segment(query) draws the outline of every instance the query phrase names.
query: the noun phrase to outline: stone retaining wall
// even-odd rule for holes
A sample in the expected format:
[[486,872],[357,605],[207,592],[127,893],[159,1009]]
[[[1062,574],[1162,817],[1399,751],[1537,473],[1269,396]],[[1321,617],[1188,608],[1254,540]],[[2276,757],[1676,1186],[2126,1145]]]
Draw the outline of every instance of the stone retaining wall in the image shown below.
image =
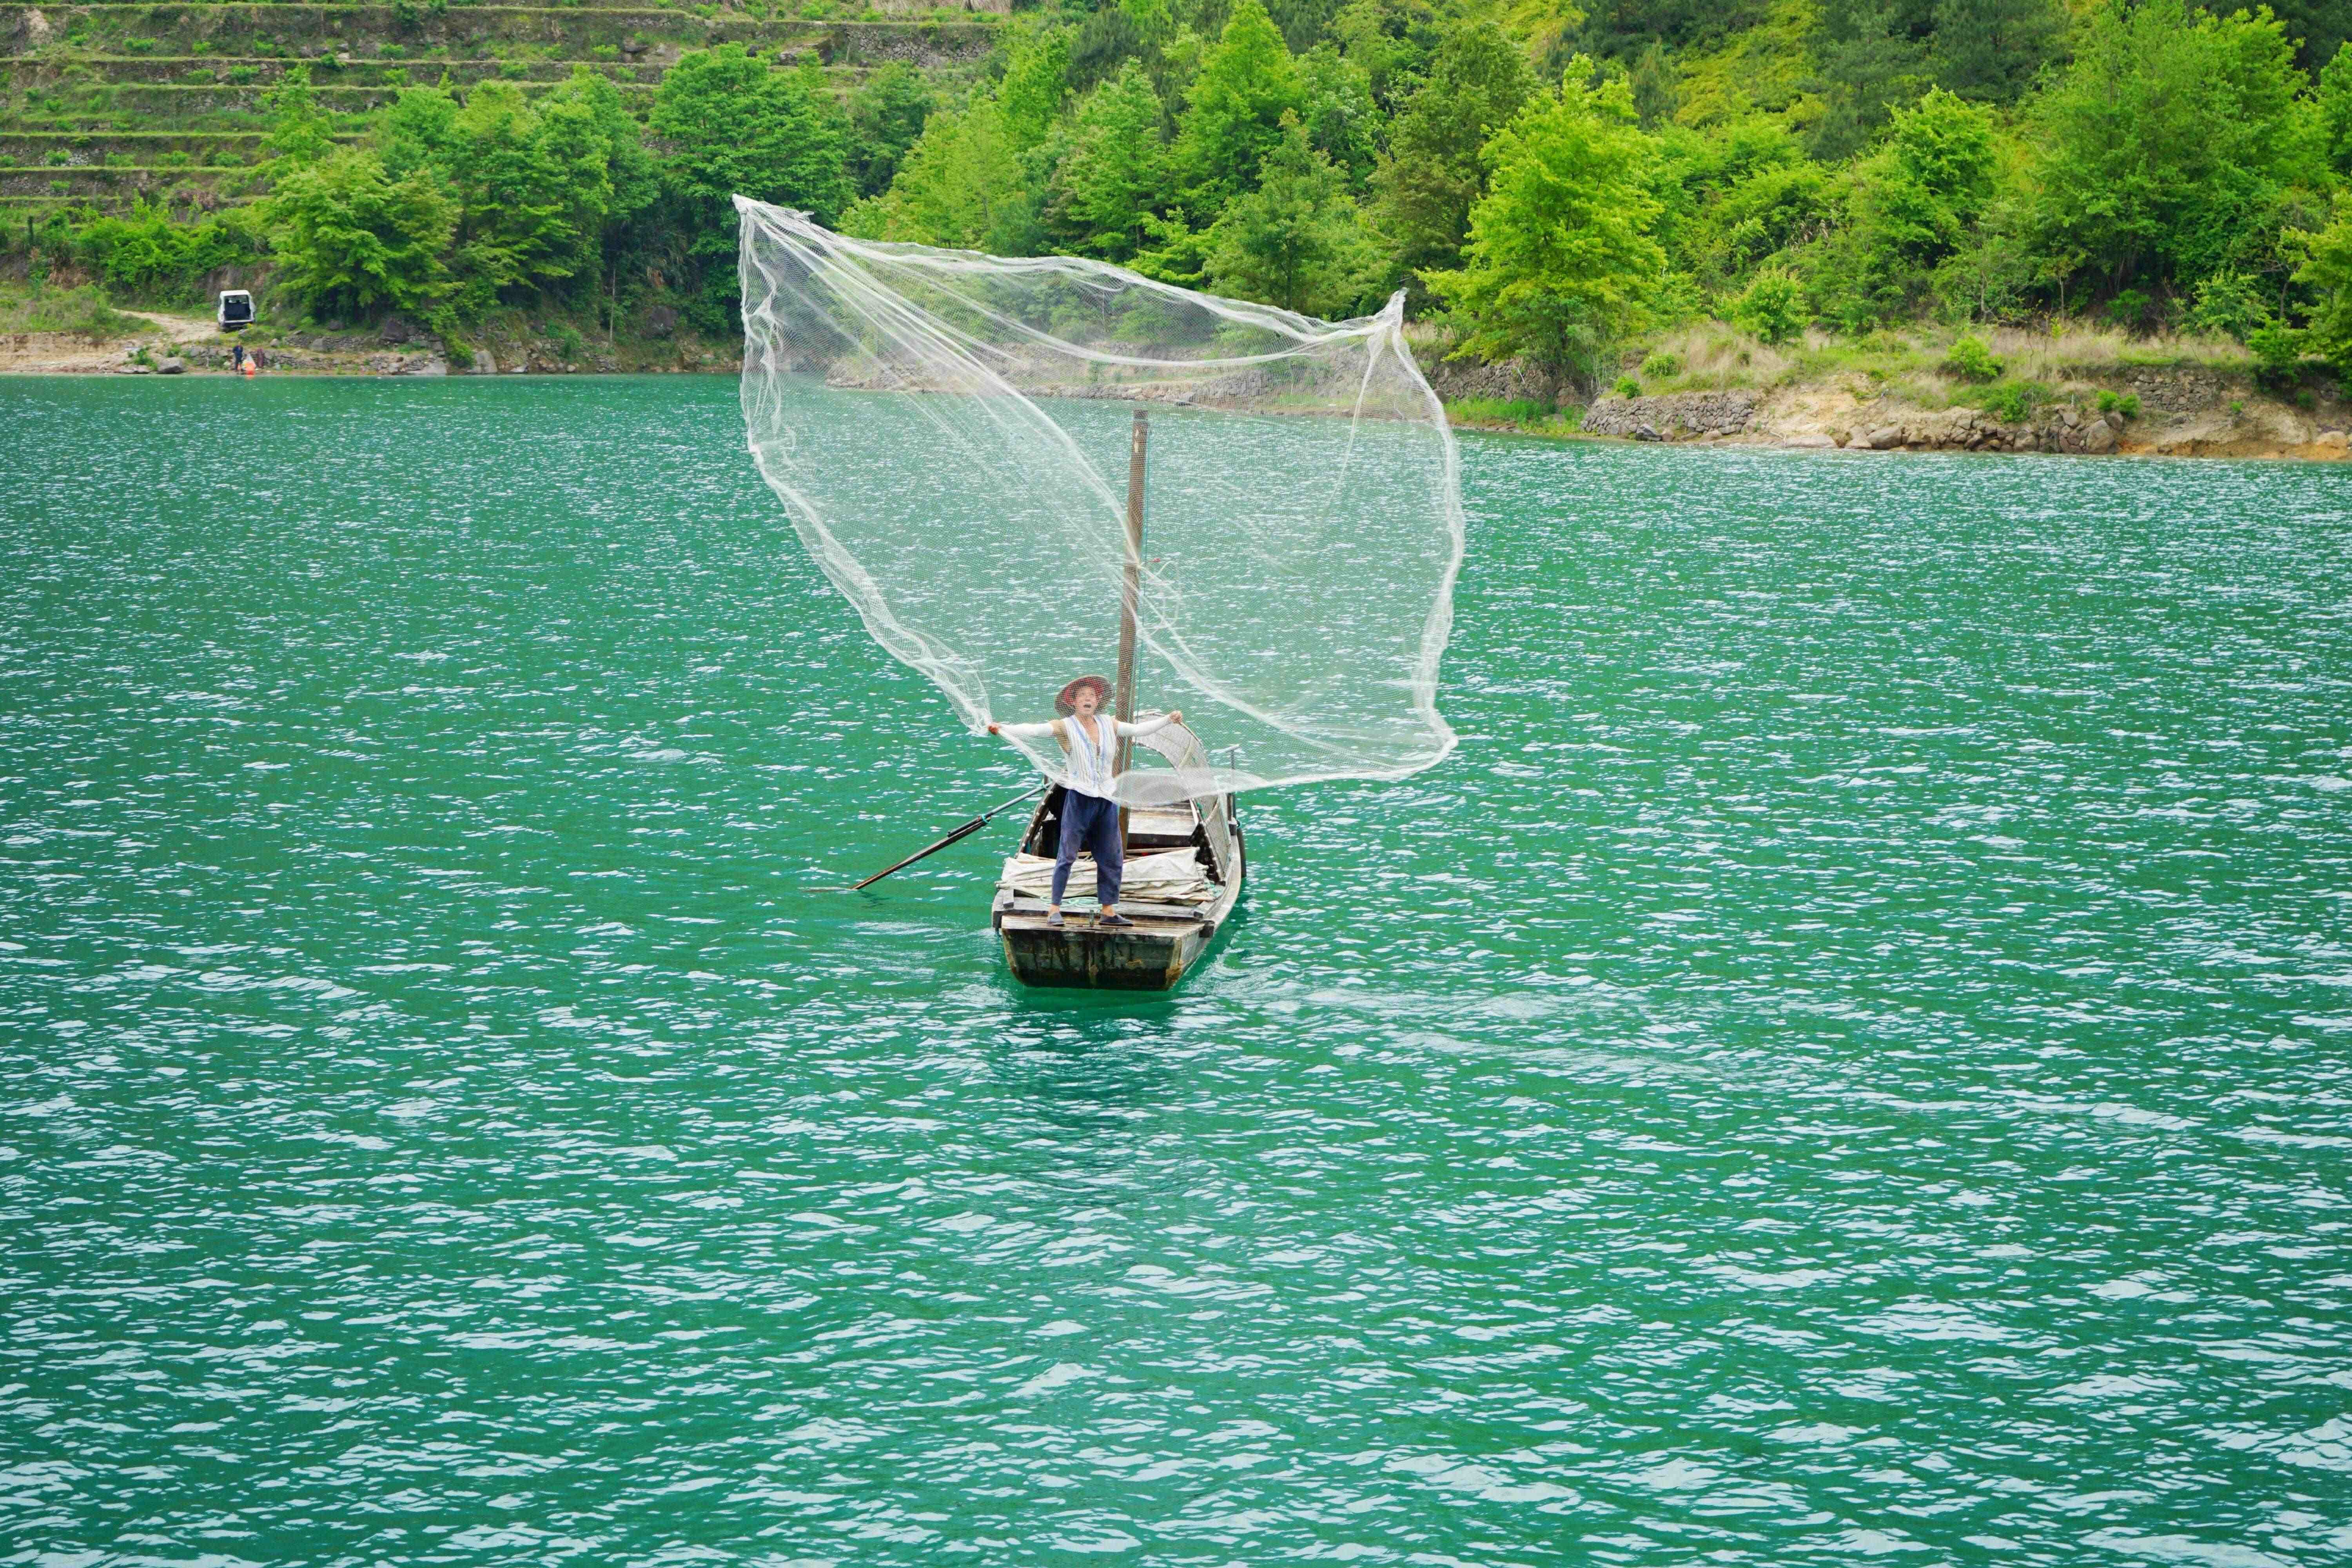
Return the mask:
[[1628,398],[1611,396],[1596,400],[1586,413],[1581,427],[1585,433],[1649,440],[1675,440],[1739,435],[1750,429],[1761,395],[1754,390],[1680,393]]
[[1415,354],[1433,390],[1444,400],[1482,399],[1506,403],[1528,402],[1549,409],[1573,399],[1573,389],[1563,377],[1520,359],[1490,363],[1440,358],[1428,343],[1415,343]]

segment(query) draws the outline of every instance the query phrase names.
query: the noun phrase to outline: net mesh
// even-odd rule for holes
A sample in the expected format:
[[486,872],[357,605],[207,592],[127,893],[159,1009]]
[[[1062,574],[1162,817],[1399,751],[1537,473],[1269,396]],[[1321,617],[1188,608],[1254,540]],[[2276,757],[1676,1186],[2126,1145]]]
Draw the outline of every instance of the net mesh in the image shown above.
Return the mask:
[[[1129,552],[1125,520],[1132,409],[1149,408],[1148,474],[1137,595],[1137,712],[1180,709],[1207,751],[1208,765],[1175,766],[1140,750],[1118,795],[1136,805],[1330,778],[1396,779],[1437,763],[1454,742],[1433,700],[1465,538],[1455,448],[1440,405],[1405,346],[1400,294],[1381,315],[1339,323],[1199,294],[1088,259],[1003,258],[843,237],[793,212],[738,197],[745,347],[741,395],[752,454],[808,549],[887,650],[937,682],[966,728],[1053,718],[1054,696],[1078,674],[1114,676]],[[1052,737],[1004,738],[1050,776],[1067,782],[1066,760]]]

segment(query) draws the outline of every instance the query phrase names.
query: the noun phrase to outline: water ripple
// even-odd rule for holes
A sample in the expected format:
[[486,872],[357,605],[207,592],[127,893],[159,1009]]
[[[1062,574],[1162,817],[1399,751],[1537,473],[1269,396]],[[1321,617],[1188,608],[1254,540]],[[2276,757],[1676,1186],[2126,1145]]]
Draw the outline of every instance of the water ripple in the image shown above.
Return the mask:
[[1252,893],[1209,965],[1167,1001],[1020,994],[981,925],[992,849],[952,850],[863,896],[833,891],[1007,791],[1001,752],[951,732],[943,702],[873,651],[748,473],[728,384],[664,379],[518,385],[20,384],[7,392],[0,569],[1,1540],[18,1563],[1188,1562],[2328,1564],[2351,1559],[2352,1080],[2352,562],[2337,478],[2316,467],[1597,450],[1488,439],[1465,448],[1474,539],[1445,682],[1463,750],[1433,774],[1251,800]]

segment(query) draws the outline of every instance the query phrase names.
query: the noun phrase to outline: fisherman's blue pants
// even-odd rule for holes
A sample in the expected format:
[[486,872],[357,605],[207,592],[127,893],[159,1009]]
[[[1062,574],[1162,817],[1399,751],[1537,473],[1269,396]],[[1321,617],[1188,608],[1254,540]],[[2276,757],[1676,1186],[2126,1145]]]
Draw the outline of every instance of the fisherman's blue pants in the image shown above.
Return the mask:
[[1052,883],[1052,903],[1061,904],[1076,858],[1082,849],[1091,853],[1095,859],[1097,894],[1100,903],[1108,907],[1117,903],[1123,872],[1123,846],[1120,838],[1118,804],[1112,801],[1066,789],[1062,809],[1058,855]]

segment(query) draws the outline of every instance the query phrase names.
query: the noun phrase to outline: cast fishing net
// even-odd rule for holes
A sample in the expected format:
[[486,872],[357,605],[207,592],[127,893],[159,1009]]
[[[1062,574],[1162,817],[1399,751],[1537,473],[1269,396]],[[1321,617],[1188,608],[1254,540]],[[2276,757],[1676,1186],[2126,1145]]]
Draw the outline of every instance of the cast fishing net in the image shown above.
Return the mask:
[[[1401,777],[1437,763],[1454,742],[1433,700],[1465,538],[1455,449],[1442,411],[1402,337],[1402,295],[1379,315],[1336,324],[1160,284],[1104,263],[1069,258],[1013,258],[845,238],[793,212],[739,198],[745,355],[740,393],[752,453],[809,551],[887,650],[937,682],[966,727],[1053,718],[1053,697],[1077,674],[1114,675],[1128,550],[1124,525],[1132,408],[1150,410],[1148,471],[1138,605],[1137,712],[1180,709],[1207,751],[1123,775],[1120,798],[1139,804],[1320,779]],[[1007,739],[1052,777],[1067,776],[1055,742]]]

